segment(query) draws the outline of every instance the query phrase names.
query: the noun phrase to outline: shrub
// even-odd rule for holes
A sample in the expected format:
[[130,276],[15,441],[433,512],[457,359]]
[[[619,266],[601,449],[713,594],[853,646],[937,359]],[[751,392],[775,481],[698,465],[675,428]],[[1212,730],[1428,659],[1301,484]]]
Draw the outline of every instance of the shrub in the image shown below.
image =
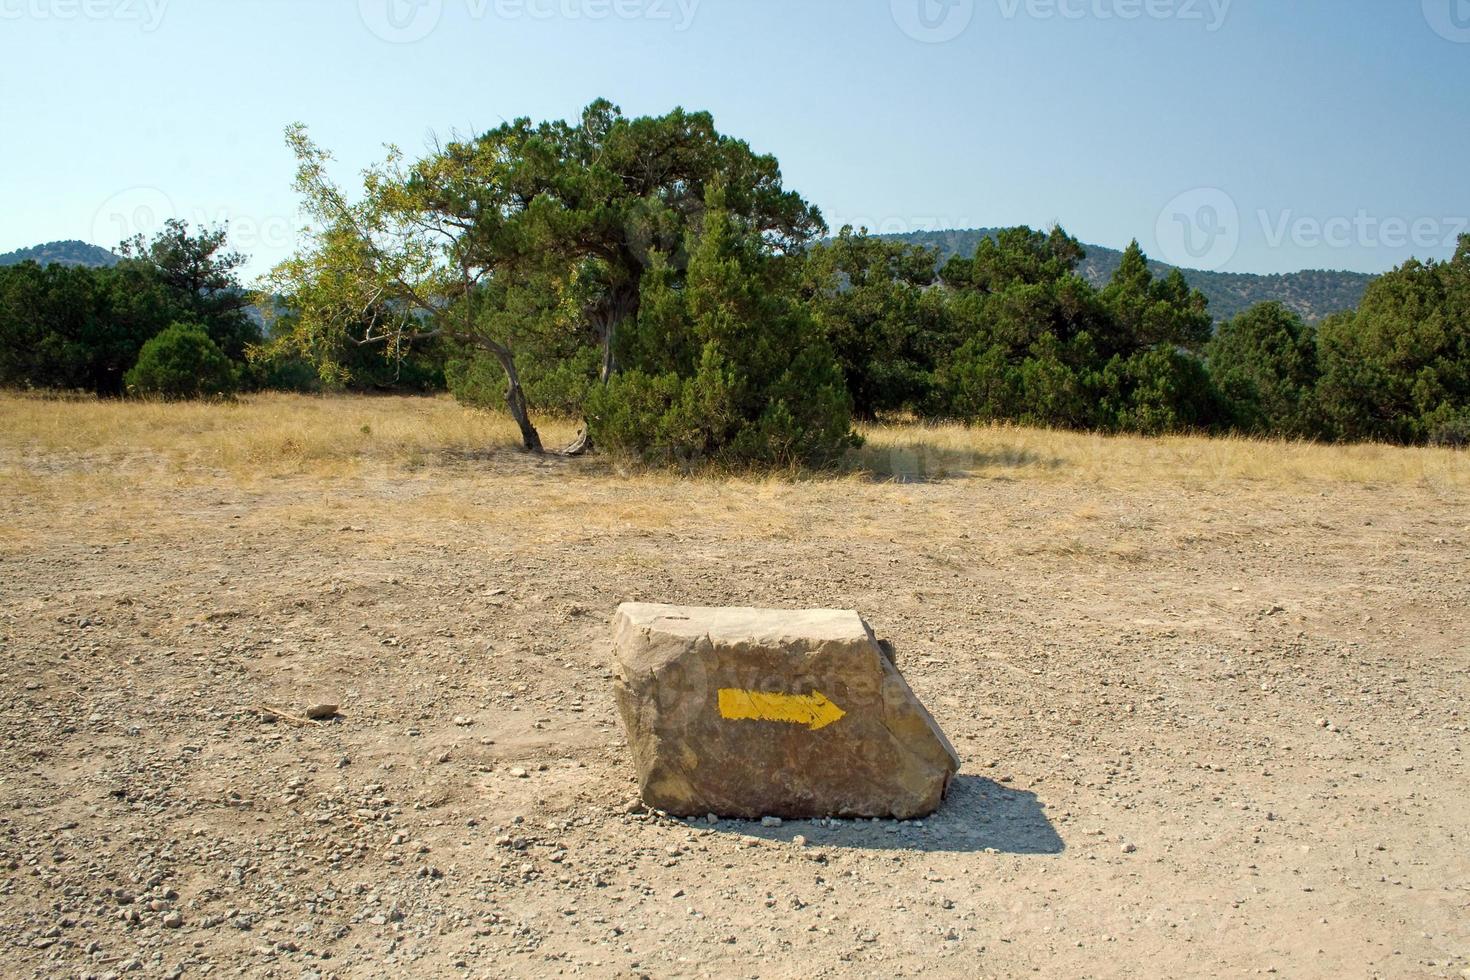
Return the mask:
[[1418,443],[1453,440],[1470,411],[1470,236],[1464,236],[1452,261],[1422,263],[1414,259],[1371,283],[1358,312],[1329,318],[1319,329],[1319,356],[1322,373],[1318,396],[1330,435],[1347,440],[1377,439]]
[[238,380],[235,366],[215,344],[201,325],[176,322],[143,345],[137,363],[126,375],[125,382],[130,393],[176,399],[229,396],[237,390]]
[[625,372],[587,394],[586,413],[594,441],[602,448],[653,463],[796,466],[829,464],[857,442],[851,430],[851,403],[840,368],[807,309],[797,298],[791,266],[766,252],[763,241],[724,210],[721,192],[712,190],[702,232],[690,235],[690,261],[680,289],[675,274],[662,263],[646,277],[638,320],[626,341]]
[[1318,378],[1315,331],[1296,314],[1275,302],[1259,304],[1220,326],[1206,350],[1211,377],[1222,398],[1228,424],[1237,431],[1258,435],[1314,436],[1319,428],[1315,416],[1315,388]]

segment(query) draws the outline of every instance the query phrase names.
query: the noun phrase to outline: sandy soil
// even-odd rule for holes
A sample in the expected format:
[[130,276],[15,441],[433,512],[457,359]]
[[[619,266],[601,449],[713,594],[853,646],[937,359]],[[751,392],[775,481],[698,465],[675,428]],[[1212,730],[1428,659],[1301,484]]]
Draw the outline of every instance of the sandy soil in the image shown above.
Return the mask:
[[[1459,488],[1419,484],[1158,481],[1123,489],[986,462],[985,474],[897,484],[853,479],[787,484],[629,478],[598,462],[537,462],[507,451],[330,476],[305,473],[252,481],[111,457],[44,455],[8,446],[0,501],[0,964],[7,975],[496,976],[1117,976],[1470,977],[1470,780],[1464,752],[1470,720],[1470,502]],[[858,608],[898,648],[900,665],[966,760],[950,802],[921,823],[689,823],[640,812],[610,694],[609,616],[624,601]],[[340,701],[342,717],[326,725],[261,720],[262,707],[295,715],[316,701]]]

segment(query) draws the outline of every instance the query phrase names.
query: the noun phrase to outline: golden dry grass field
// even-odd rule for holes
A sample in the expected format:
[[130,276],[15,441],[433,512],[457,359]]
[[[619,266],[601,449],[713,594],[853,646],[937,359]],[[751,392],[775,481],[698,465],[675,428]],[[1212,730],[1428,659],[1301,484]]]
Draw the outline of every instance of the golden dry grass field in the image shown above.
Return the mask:
[[[1470,456],[1452,451],[1198,439],[1109,438],[1010,428],[877,426],[843,473],[770,477],[640,472],[600,459],[531,458],[516,451],[510,422],[438,399],[253,397],[222,406],[66,401],[0,394],[0,961],[9,975],[514,976],[1140,976],[1222,975],[1463,977],[1470,968],[1470,779],[1463,756],[1470,728]],[[682,822],[639,811],[611,697],[609,617],[625,601],[857,609],[898,648],[900,665],[965,759],[951,799],[934,818],[909,824]],[[321,699],[341,703],[342,718],[324,726],[261,718],[266,708],[291,717]],[[572,426],[548,425],[547,444],[571,440]]]

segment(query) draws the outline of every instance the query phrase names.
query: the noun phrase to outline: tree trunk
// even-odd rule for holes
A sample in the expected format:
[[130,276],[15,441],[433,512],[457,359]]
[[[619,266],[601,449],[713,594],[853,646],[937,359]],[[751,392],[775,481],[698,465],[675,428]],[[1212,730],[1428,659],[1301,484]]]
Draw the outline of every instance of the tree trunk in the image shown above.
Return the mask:
[[508,383],[507,394],[507,404],[511,415],[520,429],[524,450],[539,454],[544,452],[543,446],[538,431],[530,420],[528,406],[513,359],[508,352],[494,351],[495,355],[505,371]]
[[640,301],[638,290],[635,284],[616,289],[609,295],[599,315],[599,330],[602,347],[601,381],[606,384],[619,369],[616,358],[615,349],[618,328],[623,322],[637,313]]
[[[637,285],[616,289],[608,296],[595,316],[602,348],[601,383],[606,385],[619,369],[615,352],[618,327],[627,319],[636,314],[639,306],[639,294]],[[585,422],[574,443],[562,450],[564,456],[581,456],[594,452],[594,443],[590,433],[590,425]]]

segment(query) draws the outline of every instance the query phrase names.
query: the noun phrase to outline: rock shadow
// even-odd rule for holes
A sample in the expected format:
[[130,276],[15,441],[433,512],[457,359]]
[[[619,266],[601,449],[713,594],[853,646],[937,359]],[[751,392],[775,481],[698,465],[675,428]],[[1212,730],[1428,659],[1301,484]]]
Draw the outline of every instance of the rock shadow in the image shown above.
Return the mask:
[[808,847],[933,852],[991,852],[1014,855],[1056,855],[1065,851],[1065,844],[1035,793],[1012,788],[980,776],[958,775],[942,808],[926,819],[910,822],[858,820],[841,820],[835,827],[816,820],[786,821],[777,827],[767,827],[758,822],[722,821],[713,828],[718,832],[789,843],[798,835],[806,838]]

